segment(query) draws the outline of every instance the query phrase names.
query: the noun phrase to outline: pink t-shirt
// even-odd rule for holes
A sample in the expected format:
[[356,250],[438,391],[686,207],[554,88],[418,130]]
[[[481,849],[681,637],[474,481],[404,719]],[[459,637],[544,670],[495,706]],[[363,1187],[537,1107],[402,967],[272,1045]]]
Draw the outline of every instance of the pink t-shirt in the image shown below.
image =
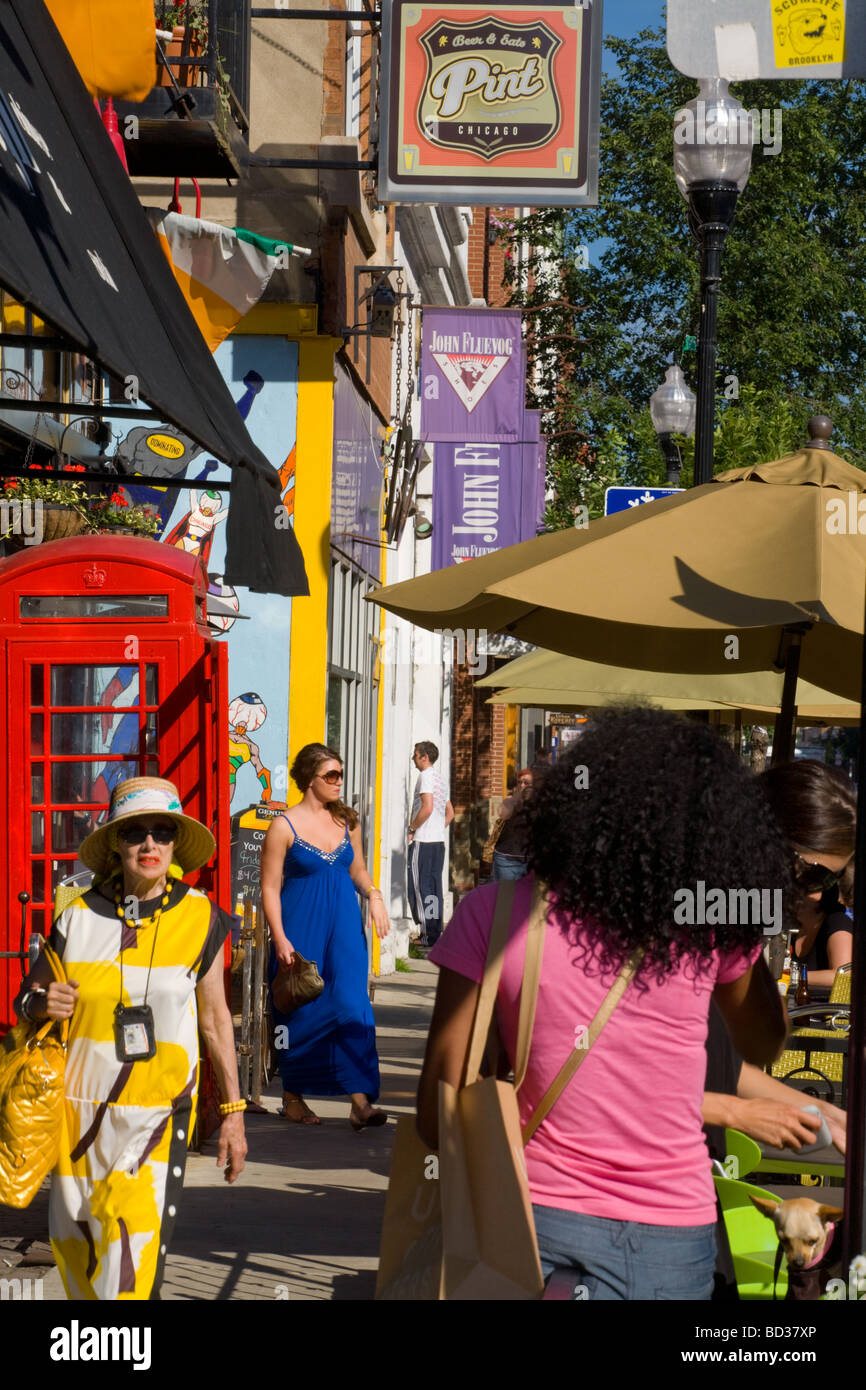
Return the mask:
[[[630,985],[596,1043],[525,1149],[532,1202],[598,1217],[660,1225],[693,1226],[714,1223],[716,1214],[710,1162],[702,1130],[701,1108],[706,1068],[705,1042],[710,998],[715,984],[739,978],[761,951],[759,944],[748,954],[715,955],[710,969],[701,974],[685,964],[661,984],[650,982],[644,991]],[[600,1006],[615,977],[599,975],[598,965],[568,942],[562,925],[568,920],[554,909],[548,916],[536,1017],[526,1078],[518,1094],[521,1123],[525,1123]],[[479,983],[483,976],[498,884],[483,886],[463,898],[429,959]],[[532,886],[531,875],[518,881],[496,1008],[500,1034],[510,1057],[514,1058]]]

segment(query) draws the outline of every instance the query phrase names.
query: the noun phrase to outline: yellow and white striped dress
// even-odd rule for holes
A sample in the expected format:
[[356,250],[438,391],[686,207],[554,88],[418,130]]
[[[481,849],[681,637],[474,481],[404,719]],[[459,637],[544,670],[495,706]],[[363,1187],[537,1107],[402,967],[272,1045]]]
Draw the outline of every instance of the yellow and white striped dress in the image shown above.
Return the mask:
[[[57,919],[51,941],[64,963],[69,979],[79,984],[78,1002],[70,1023],[65,1083],[65,1113],[61,1155],[52,1177],[49,1217],[51,1243],[68,1298],[82,1300],[144,1300],[156,1296],[179,1203],[198,1081],[198,1037],[195,989],[218,955],[233,920],[199,891],[175,881],[169,905],[159,918],[147,1001],[153,1012],[157,1050],[152,1060],[121,1063],[115,1054],[114,1011],[118,1003],[142,1004],[154,940],[153,917],[134,929],[120,922],[114,904],[93,889],[75,900]],[[123,939],[123,992],[121,996],[120,948]]]

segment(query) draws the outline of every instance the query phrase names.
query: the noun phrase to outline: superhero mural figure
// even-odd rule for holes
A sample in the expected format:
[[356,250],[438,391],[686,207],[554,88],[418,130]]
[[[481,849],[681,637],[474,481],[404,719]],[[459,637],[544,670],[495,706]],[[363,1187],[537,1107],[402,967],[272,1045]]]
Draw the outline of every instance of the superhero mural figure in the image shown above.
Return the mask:
[[199,494],[196,490],[190,489],[191,509],[164,538],[165,543],[199,556],[206,569],[212,545],[216,526],[225,521],[228,515],[228,504],[223,505],[222,495],[218,492],[209,490]]
[[261,760],[259,747],[249,738],[249,734],[262,726],[267,717],[267,710],[260,696],[251,691],[232,700],[229,706],[229,761],[230,805],[234,798],[237,772],[243,764],[250,763],[254,769],[262,786],[261,802],[266,803],[271,800],[271,782],[270,773]]

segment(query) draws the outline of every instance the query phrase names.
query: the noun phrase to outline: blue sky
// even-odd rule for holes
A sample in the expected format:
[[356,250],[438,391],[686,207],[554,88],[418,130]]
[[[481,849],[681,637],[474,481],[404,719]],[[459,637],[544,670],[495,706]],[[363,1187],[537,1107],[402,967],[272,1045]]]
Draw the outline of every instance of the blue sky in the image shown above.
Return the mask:
[[[629,37],[647,27],[654,27],[661,24],[664,8],[664,0],[604,0],[604,36]],[[604,70],[607,74],[615,67],[611,55],[605,53],[604,62]]]

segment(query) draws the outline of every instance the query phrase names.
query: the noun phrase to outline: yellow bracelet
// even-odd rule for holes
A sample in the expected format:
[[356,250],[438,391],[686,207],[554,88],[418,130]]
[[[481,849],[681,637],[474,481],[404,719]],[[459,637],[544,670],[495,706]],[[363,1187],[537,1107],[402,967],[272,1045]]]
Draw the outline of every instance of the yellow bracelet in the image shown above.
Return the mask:
[[247,1100],[237,1100],[239,1101],[224,1102],[219,1105],[219,1112],[222,1117],[234,1113],[244,1112],[247,1107]]

